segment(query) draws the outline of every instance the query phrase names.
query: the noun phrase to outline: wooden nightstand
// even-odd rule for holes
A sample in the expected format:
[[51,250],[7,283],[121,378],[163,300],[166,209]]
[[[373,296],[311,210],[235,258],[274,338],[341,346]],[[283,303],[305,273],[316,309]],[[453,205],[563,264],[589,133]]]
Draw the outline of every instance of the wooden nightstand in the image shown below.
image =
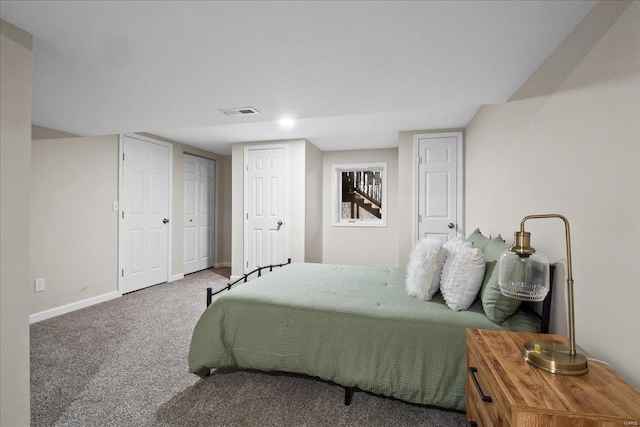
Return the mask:
[[554,375],[529,365],[520,357],[523,343],[535,339],[555,342],[567,345],[566,337],[555,335],[547,335],[486,330],[467,329],[467,367],[466,410],[468,426],[521,426],[531,427],[564,426],[638,426],[640,419],[640,391],[628,384],[603,363],[589,362],[589,372],[583,376],[570,376]]

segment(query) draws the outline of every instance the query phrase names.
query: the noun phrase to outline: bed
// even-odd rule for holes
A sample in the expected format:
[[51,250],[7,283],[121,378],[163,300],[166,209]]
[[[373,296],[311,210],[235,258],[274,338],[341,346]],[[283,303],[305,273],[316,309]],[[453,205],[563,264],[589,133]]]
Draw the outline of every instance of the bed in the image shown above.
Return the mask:
[[539,330],[540,319],[525,310],[519,310],[501,324],[494,323],[486,317],[479,299],[467,311],[451,311],[438,293],[432,301],[425,302],[407,295],[404,287],[405,269],[329,265],[300,263],[288,265],[222,294],[205,310],[194,330],[188,359],[190,372],[205,378],[212,368],[230,367],[268,371],[280,371],[314,376],[343,386],[348,391],[354,388],[400,399],[409,402],[459,410],[465,410],[466,328],[474,328],[535,332]]

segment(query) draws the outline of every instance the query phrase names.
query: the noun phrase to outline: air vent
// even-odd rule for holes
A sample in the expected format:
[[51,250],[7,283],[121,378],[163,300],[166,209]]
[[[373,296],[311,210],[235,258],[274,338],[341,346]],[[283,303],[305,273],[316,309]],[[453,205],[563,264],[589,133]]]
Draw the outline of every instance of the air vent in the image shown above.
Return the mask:
[[245,115],[253,115],[260,114],[260,112],[254,108],[252,107],[245,107],[241,108],[223,109],[218,110],[228,116]]

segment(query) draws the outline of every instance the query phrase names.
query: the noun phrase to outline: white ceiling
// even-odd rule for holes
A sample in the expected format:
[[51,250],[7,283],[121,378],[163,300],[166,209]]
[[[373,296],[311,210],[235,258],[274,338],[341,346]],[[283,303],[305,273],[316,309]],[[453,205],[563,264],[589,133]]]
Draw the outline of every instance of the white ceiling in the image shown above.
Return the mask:
[[[86,1],[1,1],[0,17],[34,35],[33,124],[81,135],[147,132],[227,155],[232,142],[241,141],[306,138],[323,150],[397,147],[398,131],[466,127],[481,104],[505,103],[595,5],[596,1],[438,1],[322,2],[268,1],[262,2]],[[251,106],[263,114],[246,117],[227,117],[218,109]],[[276,122],[285,116],[297,118],[295,127],[283,129]]]

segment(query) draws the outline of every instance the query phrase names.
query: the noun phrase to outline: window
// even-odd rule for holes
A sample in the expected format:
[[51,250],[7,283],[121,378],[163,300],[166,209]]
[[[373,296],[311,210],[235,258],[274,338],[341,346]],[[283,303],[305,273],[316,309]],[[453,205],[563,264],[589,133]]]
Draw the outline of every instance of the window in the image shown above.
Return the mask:
[[362,163],[358,164],[344,164],[332,165],[333,195],[333,226],[386,226],[387,210],[386,206],[387,188],[387,163]]

